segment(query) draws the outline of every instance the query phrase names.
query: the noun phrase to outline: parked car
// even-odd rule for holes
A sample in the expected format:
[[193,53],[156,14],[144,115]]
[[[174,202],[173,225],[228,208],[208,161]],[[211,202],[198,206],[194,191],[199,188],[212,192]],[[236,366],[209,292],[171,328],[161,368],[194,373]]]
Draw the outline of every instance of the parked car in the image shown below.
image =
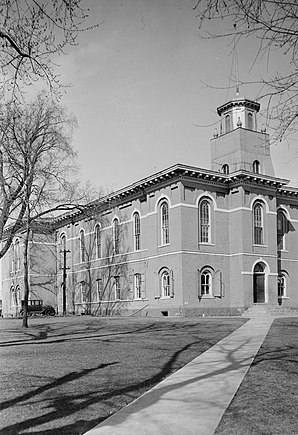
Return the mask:
[[[45,305],[43,304],[43,300],[29,300],[28,303],[28,315],[31,316],[37,314],[39,314],[49,316],[53,316],[57,313],[55,313],[55,309],[50,305]],[[20,312],[21,315],[23,315],[23,307]],[[22,301],[22,306],[24,305],[24,301]]]

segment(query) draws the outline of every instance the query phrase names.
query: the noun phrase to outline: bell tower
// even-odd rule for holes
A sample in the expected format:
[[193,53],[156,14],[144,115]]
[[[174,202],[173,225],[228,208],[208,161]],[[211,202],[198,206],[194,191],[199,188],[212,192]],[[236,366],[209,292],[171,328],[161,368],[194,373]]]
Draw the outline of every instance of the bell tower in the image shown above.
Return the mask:
[[235,98],[217,108],[217,112],[220,117],[219,132],[216,128],[211,143],[211,162],[212,170],[227,173],[242,170],[272,176],[274,176],[274,172],[270,154],[269,136],[263,126],[259,132],[257,122],[257,115],[260,109],[260,104],[255,101],[239,96],[238,87]]

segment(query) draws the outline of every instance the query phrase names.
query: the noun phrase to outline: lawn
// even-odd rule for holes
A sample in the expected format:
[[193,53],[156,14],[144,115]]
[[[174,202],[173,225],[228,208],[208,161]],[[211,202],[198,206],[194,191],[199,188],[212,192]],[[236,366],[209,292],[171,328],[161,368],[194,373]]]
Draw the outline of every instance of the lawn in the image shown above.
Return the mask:
[[42,318],[30,319],[30,328],[24,331],[20,328],[21,320],[0,319],[0,330],[1,386],[0,390],[1,412],[0,433],[4,435],[29,433],[49,435],[70,434],[81,434],[99,423],[175,371],[215,344],[245,322],[243,318],[201,319],[107,318],[96,318],[95,317]]
[[298,388],[298,318],[284,318],[275,320],[254,361],[222,419],[216,431],[216,435],[262,435],[277,434],[281,435],[298,434]]

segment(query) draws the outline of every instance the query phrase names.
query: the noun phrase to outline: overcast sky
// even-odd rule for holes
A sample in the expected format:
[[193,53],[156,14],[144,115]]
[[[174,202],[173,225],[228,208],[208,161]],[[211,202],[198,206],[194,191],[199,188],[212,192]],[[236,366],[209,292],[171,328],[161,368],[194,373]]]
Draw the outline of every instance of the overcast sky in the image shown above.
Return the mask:
[[[94,185],[116,190],[176,163],[182,163],[210,169],[210,142],[218,116],[215,109],[234,96],[234,92],[220,88],[229,86],[233,62],[230,46],[223,40],[209,41],[201,40],[197,34],[197,20],[192,9],[193,1],[183,0],[91,0],[85,2],[93,9],[92,22],[102,23],[98,28],[81,36],[79,46],[69,51],[68,55],[60,59],[62,81],[73,84],[62,101],[76,116],[79,123],[73,143],[78,152],[84,180],[90,180]],[[239,77],[242,81],[263,76],[279,67],[277,59],[271,58],[269,62],[257,62],[251,70],[254,54],[254,42],[248,39],[238,50]],[[298,186],[297,161],[297,147],[284,143],[271,146],[276,176],[289,178]],[[258,89],[247,87],[241,89],[241,94],[252,99],[256,97]]]

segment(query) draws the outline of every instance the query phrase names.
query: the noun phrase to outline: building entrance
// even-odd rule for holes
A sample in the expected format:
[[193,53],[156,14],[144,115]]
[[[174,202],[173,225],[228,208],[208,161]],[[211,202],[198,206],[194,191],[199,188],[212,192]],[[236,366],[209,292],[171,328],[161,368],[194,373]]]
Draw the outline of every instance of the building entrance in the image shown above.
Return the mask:
[[253,275],[253,302],[256,303],[265,303],[265,266],[261,263],[259,263],[255,265]]

